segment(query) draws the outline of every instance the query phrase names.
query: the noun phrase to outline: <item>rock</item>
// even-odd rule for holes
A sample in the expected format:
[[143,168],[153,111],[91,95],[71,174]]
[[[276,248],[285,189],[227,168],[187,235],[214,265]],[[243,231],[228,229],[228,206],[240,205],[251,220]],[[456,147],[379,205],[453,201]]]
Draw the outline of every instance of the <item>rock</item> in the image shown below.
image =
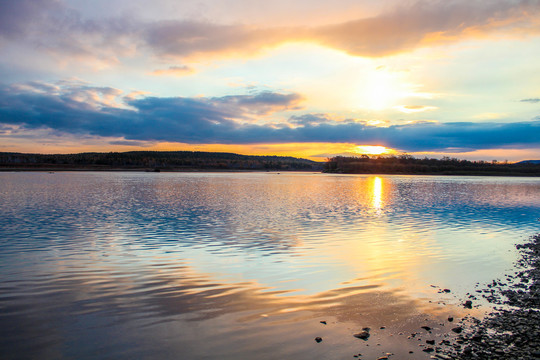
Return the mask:
[[352,335],[355,337],[363,340],[367,340],[370,336],[370,333],[367,331],[363,331],[359,333]]
[[436,344],[435,343],[435,340],[426,340],[426,343],[432,345]]
[[423,351],[429,353],[434,352],[432,351],[436,351],[431,347],[429,347],[422,350]]
[[472,309],[472,301],[468,300],[462,305],[466,308],[471,309]]
[[453,322],[454,318],[452,317],[448,317],[448,321],[451,322]]
[[460,326],[456,327],[455,327],[451,329],[453,332],[458,333],[458,334],[462,332],[463,328]]
[[423,326],[420,328],[427,330],[425,331],[430,331],[431,329],[431,327],[427,326]]
[[325,321],[320,321],[320,323],[325,325],[328,323]]
[[451,291],[450,289],[443,289],[443,292],[448,293],[452,292]]
[[315,341],[318,343],[322,342],[322,338],[321,337],[317,337],[316,336]]
[[451,360],[452,358],[448,356],[441,354],[435,354],[435,356],[434,357],[438,359],[445,360]]
[[476,334],[472,336],[471,340],[476,341],[474,342],[478,342],[482,341],[482,335],[480,334]]

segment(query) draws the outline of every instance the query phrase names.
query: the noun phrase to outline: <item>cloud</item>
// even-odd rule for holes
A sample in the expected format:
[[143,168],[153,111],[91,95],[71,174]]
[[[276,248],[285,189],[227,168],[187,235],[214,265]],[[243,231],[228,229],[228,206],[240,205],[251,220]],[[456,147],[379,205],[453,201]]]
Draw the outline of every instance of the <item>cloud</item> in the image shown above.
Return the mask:
[[75,9],[69,8],[65,2],[54,0],[0,0],[0,46],[8,40],[20,47],[24,47],[38,53],[50,55],[62,63],[69,61],[78,61],[88,59],[99,62],[98,67],[119,62],[122,56],[134,55],[139,42],[137,33],[140,27],[140,22],[126,16],[122,17],[97,19],[89,19]]
[[166,75],[177,76],[183,76],[187,75],[192,74],[196,71],[195,70],[188,66],[184,65],[182,66],[170,66],[170,67],[166,69],[161,69],[155,70],[150,74],[160,76]]
[[414,105],[401,105],[395,107],[397,110],[406,113],[414,113],[426,111],[431,110],[435,110],[439,108],[434,106]]
[[525,99],[519,100],[522,102],[536,103],[540,102],[540,98],[527,98],[529,99]]
[[510,31],[532,25],[538,26],[536,18],[540,10],[537,3],[533,1],[418,1],[410,5],[404,5],[387,12],[371,18],[361,19],[323,27],[315,29],[314,37],[320,42],[328,46],[340,49],[355,55],[372,56],[383,56],[412,49],[433,42],[444,42],[500,30]]
[[[128,15],[90,19],[76,9],[70,8],[63,2],[52,0],[1,0],[2,11],[0,17],[0,37],[55,56],[62,62],[88,58],[101,61],[105,65],[121,62],[124,57],[143,55],[148,51],[164,59],[188,59],[193,56],[224,55],[246,56],[256,54],[263,50],[288,42],[301,41],[313,42],[360,56],[384,56],[412,50],[426,45],[482,36],[496,31],[505,35],[538,32],[540,11],[537,1],[521,0],[466,1],[462,0],[444,1],[418,1],[414,3],[404,3],[378,15],[366,18],[360,14],[356,20],[329,25],[315,24],[311,27],[295,25],[276,27],[247,24],[220,24],[209,21],[171,20],[152,21],[139,19]],[[183,72],[183,67],[155,70],[155,75]]]
[[305,114],[301,115],[294,115],[289,118],[289,121],[291,124],[303,126],[314,126],[325,123],[328,123],[332,121],[328,115],[324,114]]
[[258,28],[245,25],[225,25],[179,21],[156,22],[150,25],[144,30],[146,45],[163,55],[184,57],[192,55],[221,52],[237,54],[256,53],[262,49],[293,41],[310,41],[361,56],[383,56],[410,50],[429,43],[454,41],[464,37],[471,37],[503,30],[510,34],[511,30],[538,28],[538,23],[535,17],[540,14],[540,9],[533,1],[522,1],[419,1],[411,5],[402,5],[378,16],[324,26],[302,27]]
[[301,39],[298,35],[298,28],[261,28],[245,25],[224,25],[207,22],[177,21],[171,20],[156,22],[148,25],[144,28],[143,33],[145,44],[155,52],[163,56],[176,57],[187,57],[193,55],[212,53],[224,53],[236,55],[243,55],[247,53],[256,53],[265,48],[275,46],[284,42]]
[[32,29],[29,25],[37,23],[41,24],[42,22],[46,20],[46,12],[57,11],[61,9],[58,2],[54,0],[19,0],[15,1],[9,0],[0,0],[0,24],[0,36],[7,38],[19,38],[29,34]]
[[155,145],[154,144],[150,142],[131,140],[119,140],[115,141],[110,141],[109,144],[112,145],[132,146],[139,147],[149,147],[153,145]]
[[[468,151],[476,149],[540,147],[540,119],[526,122],[504,123],[474,123],[470,122],[436,123],[425,122],[379,127],[355,120],[336,121],[324,114],[304,114],[291,117],[290,122],[297,127],[257,124],[252,121],[254,116],[296,107],[301,96],[297,94],[264,93],[207,98],[160,97],[124,98],[125,106],[116,107],[102,101],[90,107],[84,99],[73,95],[79,93],[73,89],[55,94],[47,94],[39,91],[3,86],[0,90],[0,124],[19,126],[22,130],[46,128],[70,134],[123,138],[127,140],[180,142],[190,144],[245,144],[312,143],[316,142],[351,143],[366,145],[380,145],[409,152],[428,151]],[[91,91],[115,91],[89,87]]]
[[257,115],[265,115],[279,111],[292,110],[297,110],[301,108],[300,103],[304,100],[302,96],[296,93],[285,94],[268,91],[264,91],[250,95],[233,95],[216,98],[211,98],[212,101],[221,104],[222,106],[226,105],[238,109],[245,113],[251,113]]

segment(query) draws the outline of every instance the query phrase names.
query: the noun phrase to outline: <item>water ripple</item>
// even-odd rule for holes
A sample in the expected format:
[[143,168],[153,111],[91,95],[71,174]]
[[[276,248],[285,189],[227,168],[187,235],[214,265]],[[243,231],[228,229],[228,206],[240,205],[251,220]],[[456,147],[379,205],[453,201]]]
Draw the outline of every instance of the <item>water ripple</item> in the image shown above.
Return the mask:
[[283,174],[278,177],[262,173],[216,174],[61,173],[50,176],[39,173],[1,173],[0,184],[0,357],[5,359],[28,358],[88,358],[103,357],[118,358],[189,357],[212,358],[217,336],[226,337],[231,345],[222,350],[223,358],[248,357],[267,347],[256,337],[263,334],[300,359],[317,356],[304,348],[305,355],[291,343],[307,331],[294,328],[307,319],[330,316],[337,323],[384,323],[401,326],[425,312],[436,313],[441,310],[425,301],[436,297],[430,284],[452,288],[456,296],[469,290],[476,281],[488,281],[507,270],[515,258],[513,243],[537,231],[540,208],[540,181],[531,179],[389,176],[340,176],[316,174]]

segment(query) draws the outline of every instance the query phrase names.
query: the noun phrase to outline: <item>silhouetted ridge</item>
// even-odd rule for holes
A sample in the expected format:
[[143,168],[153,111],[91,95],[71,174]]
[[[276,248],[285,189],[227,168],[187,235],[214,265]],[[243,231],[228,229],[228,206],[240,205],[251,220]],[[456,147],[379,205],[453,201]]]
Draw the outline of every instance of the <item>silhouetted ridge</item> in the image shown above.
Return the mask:
[[133,151],[129,152],[115,152],[101,153],[95,152],[71,154],[49,154],[0,153],[0,167],[6,169],[16,168],[25,169],[47,169],[52,168],[60,170],[65,169],[98,170],[103,169],[134,169],[189,170],[211,169],[222,170],[322,170],[322,164],[314,161],[292,157],[272,156],[259,156],[243,155],[231,153],[182,151]]

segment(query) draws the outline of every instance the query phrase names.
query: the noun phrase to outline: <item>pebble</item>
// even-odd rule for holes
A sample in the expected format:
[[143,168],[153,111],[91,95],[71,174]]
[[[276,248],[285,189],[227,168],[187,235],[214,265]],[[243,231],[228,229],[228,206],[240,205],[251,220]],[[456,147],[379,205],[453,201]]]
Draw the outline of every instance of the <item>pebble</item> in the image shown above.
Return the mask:
[[362,331],[362,332],[354,334],[353,336],[360,339],[365,340],[366,340],[370,337],[370,333],[367,331]]

